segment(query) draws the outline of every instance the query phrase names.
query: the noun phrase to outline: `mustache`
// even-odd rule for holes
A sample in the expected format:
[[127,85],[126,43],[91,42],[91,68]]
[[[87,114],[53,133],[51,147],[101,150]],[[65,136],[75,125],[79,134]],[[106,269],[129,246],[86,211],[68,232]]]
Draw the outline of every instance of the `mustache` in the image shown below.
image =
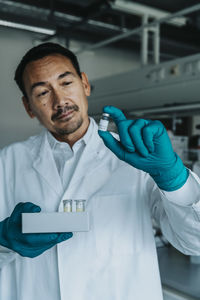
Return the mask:
[[72,105],[70,106],[66,106],[58,109],[56,113],[53,115],[52,114],[51,120],[53,121],[60,117],[60,115],[61,115],[67,112],[68,111],[72,110],[77,111],[79,111],[79,107],[76,105]]

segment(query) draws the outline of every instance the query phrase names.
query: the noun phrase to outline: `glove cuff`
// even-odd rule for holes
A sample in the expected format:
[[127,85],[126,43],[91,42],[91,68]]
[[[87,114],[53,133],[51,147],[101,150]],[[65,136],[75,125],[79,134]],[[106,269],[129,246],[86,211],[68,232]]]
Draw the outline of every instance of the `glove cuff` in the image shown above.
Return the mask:
[[7,241],[5,237],[5,232],[6,228],[5,230],[6,223],[8,218],[7,218],[1,222],[0,223],[0,245],[1,245],[7,248],[10,248]]
[[161,189],[165,191],[174,191],[182,187],[188,179],[189,173],[188,169],[185,167],[182,161],[179,156],[175,153],[176,160],[172,167],[168,169],[160,170],[156,175],[152,175],[150,174],[160,189]]

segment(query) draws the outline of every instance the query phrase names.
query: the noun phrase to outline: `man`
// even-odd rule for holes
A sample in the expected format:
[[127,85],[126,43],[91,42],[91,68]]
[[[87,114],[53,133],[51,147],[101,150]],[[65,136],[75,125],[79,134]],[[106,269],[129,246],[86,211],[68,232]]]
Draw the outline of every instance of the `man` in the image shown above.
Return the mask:
[[[90,94],[90,87],[86,74],[81,72],[75,56],[68,50],[56,44],[46,43],[33,48],[26,53],[16,70],[15,79],[23,94],[23,104],[30,118],[36,117],[45,128],[39,136],[30,137],[27,141],[11,145],[3,149],[0,154],[1,197],[0,224],[0,243],[3,247],[0,256],[1,269],[0,274],[0,299],[13,300],[41,299],[46,300],[147,300],[162,300],[162,294],[154,238],[151,223],[152,216],[157,220],[166,236],[175,247],[186,254],[200,255],[200,187],[197,177],[186,169],[178,156],[174,153],[165,129],[160,122],[143,120],[127,120],[119,109],[110,106],[103,108],[115,121],[119,130],[120,142],[108,132],[98,132],[96,123],[87,114],[88,107],[87,98]],[[90,214],[91,227],[89,232],[48,234],[21,234],[21,212],[48,212],[63,211],[63,199],[86,199],[86,209]]]

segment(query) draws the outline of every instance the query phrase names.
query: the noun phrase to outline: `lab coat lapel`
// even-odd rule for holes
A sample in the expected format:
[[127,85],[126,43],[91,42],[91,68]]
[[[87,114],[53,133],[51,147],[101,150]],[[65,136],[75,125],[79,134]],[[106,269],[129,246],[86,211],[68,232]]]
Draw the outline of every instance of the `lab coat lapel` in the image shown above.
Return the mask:
[[56,166],[50,146],[47,140],[46,131],[40,135],[40,138],[38,142],[38,146],[35,151],[34,156],[33,167],[39,174],[39,175],[43,177],[48,184],[56,193],[60,195],[61,194],[63,189],[59,174],[58,173]]

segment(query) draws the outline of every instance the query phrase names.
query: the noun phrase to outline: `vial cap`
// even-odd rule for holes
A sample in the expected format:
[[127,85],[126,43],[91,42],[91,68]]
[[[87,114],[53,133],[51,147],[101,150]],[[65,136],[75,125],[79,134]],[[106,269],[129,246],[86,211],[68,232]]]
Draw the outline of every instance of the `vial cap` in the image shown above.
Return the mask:
[[106,113],[103,113],[103,116],[110,117],[110,114]]

